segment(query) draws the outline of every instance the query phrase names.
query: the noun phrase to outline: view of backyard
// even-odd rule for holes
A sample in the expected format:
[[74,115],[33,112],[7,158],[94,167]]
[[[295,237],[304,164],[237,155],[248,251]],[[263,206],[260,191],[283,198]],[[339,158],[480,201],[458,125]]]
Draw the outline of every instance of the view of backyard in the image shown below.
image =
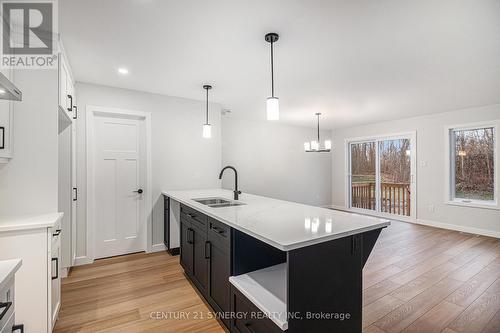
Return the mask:
[[396,139],[377,142],[370,142],[351,144],[351,207],[373,210],[377,210],[376,169],[377,162],[376,160],[378,147],[380,182],[379,193],[380,201],[379,211],[395,214],[409,216],[411,211],[410,203],[411,199],[410,180],[411,176],[410,139]]
[[494,200],[494,127],[468,130],[454,130],[454,137],[455,146],[454,153],[454,176],[455,192],[454,197],[460,199],[479,200],[490,201]]

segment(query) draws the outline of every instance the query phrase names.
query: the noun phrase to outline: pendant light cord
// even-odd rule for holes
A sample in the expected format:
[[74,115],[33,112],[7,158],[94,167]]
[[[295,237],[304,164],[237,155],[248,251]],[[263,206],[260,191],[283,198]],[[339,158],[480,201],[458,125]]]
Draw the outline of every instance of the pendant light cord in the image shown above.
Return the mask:
[[318,145],[320,141],[320,129],[319,120],[320,114],[318,114],[317,117],[318,117],[317,122],[317,133]]
[[206,88],[206,124],[209,124],[209,109],[208,90],[210,89]]
[[271,80],[272,94],[273,99],[274,97],[274,73],[273,56],[273,41],[271,41],[271,74]]

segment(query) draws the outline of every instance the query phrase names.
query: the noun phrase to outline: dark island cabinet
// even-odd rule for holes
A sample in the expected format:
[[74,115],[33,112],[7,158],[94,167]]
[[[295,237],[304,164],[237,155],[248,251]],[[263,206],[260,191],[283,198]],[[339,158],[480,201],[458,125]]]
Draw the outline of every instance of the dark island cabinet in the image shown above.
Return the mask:
[[229,278],[231,274],[231,252],[230,248],[231,240],[231,228],[224,224],[218,221],[208,217],[187,206],[181,205],[181,221],[180,260],[186,274],[205,298],[219,316],[224,324],[229,327],[230,321],[223,314],[227,313],[231,311],[231,304],[230,285]]
[[180,245],[181,249],[180,256],[180,262],[185,271],[188,275],[192,276],[193,272],[193,247],[194,241],[193,243],[194,234],[193,236],[194,231],[192,228],[190,223],[185,221],[181,220]]

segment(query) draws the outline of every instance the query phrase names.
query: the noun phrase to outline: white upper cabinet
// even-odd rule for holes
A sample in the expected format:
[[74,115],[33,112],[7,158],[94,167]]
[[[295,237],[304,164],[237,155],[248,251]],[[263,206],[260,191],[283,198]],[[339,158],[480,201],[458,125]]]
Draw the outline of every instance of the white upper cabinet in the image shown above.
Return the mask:
[[72,77],[70,68],[64,53],[62,50],[59,55],[59,106],[60,110],[64,112],[67,116],[69,120],[73,120],[75,117],[76,108],[75,103],[75,95],[73,79]]
[[[0,164],[6,163],[12,158],[13,152],[13,102],[8,100],[0,100]],[[2,69],[0,72],[4,75],[10,80],[13,81],[13,70],[7,69]]]

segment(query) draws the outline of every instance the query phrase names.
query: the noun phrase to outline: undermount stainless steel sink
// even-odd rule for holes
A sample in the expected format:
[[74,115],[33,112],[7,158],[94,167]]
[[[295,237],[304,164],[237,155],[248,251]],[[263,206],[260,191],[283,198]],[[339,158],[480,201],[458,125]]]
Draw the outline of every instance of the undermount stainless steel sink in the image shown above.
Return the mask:
[[222,198],[201,198],[197,199],[191,199],[193,200],[204,205],[206,205],[213,208],[225,207],[236,206],[245,205],[245,203],[238,202],[234,201],[232,201]]

